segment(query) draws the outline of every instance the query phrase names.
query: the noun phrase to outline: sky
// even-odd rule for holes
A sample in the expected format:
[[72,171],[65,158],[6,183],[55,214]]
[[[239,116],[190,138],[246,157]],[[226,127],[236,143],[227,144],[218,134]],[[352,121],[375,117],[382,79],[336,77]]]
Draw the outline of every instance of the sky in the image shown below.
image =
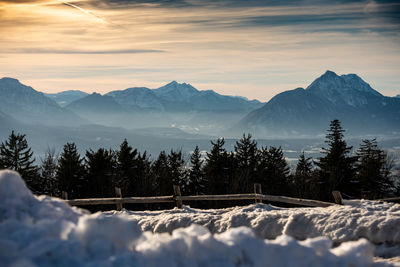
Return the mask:
[[157,88],[173,80],[189,83],[201,90],[212,89],[221,94],[246,96],[250,99],[267,101],[277,93],[299,87],[305,87],[329,69],[339,74],[356,73],[382,94],[389,96],[400,94],[400,1],[337,1],[306,0],[268,1],[253,0],[243,1],[219,0],[214,1],[202,0],[83,0],[69,1],[47,0],[0,0],[0,77],[14,77],[40,91],[52,93],[67,90],[78,90],[101,93],[138,86]]

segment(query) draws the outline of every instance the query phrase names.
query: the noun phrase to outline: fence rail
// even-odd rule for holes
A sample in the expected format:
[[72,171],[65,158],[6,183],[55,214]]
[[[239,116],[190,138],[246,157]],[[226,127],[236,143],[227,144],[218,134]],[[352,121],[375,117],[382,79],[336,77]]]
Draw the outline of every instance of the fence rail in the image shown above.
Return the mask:
[[400,197],[390,197],[392,198],[387,198],[377,199],[377,201],[393,202],[400,202]]
[[[115,190],[117,197],[111,198],[100,198],[78,199],[65,200],[70,205],[76,206],[85,205],[106,205],[104,204],[116,205],[117,210],[121,210],[123,204],[132,204],[139,203],[137,204],[150,203],[174,203],[178,208],[182,208],[183,201],[210,201],[243,200],[253,200],[257,203],[261,203],[263,201],[278,202],[303,206],[318,207],[327,207],[336,204],[333,203],[307,199],[295,198],[283,196],[267,195],[261,193],[261,185],[255,183],[254,188],[254,193],[244,194],[235,194],[213,195],[200,195],[182,196],[180,190],[179,186],[174,185],[174,195],[168,196],[137,197],[122,197],[121,191],[118,187]],[[63,196],[67,196],[67,194],[63,194]]]

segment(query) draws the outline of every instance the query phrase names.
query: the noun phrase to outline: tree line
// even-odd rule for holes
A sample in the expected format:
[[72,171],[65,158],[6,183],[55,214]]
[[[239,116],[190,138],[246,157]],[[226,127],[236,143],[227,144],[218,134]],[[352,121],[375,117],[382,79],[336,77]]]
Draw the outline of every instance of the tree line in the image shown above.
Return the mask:
[[[60,197],[62,191],[68,192],[68,198],[115,197],[114,186],[121,187],[124,196],[152,196],[173,194],[173,184],[179,185],[183,195],[243,193],[252,192],[253,183],[260,183],[264,194],[282,195],[331,201],[332,190],[339,190],[347,197],[374,199],[391,196],[399,195],[400,189],[393,174],[394,162],[378,145],[376,139],[363,139],[356,153],[352,153],[352,147],[347,145],[343,135],[344,131],[338,120],[332,120],[325,139],[326,147],[321,150],[322,156],[314,160],[303,152],[299,157],[295,170],[291,171],[282,151],[281,147],[259,147],[250,134],[245,135],[234,145],[234,151],[227,151],[224,147],[225,142],[223,138],[211,142],[211,150],[203,155],[197,145],[186,163],[182,151],[161,151],[156,160],[151,160],[147,152],[141,153],[124,140],[117,150],[101,148],[97,150],[87,150],[84,157],[80,155],[74,142],[65,144],[60,155],[56,155],[54,150],[48,150],[40,165],[35,165],[33,154],[27,143],[25,135],[12,132],[7,140],[0,145],[0,170],[5,168],[18,171],[34,193]],[[205,208],[216,204],[200,203]]]

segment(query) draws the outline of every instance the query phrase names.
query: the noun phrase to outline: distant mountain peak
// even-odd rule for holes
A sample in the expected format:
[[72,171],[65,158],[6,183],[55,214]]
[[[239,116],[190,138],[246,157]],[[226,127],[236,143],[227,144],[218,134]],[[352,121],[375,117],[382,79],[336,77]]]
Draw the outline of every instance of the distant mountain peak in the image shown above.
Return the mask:
[[20,84],[20,81],[17,79],[8,77],[4,77],[0,79],[1,81],[6,82],[11,82]]
[[366,103],[370,97],[381,97],[382,95],[376,91],[367,83],[361,78],[355,74],[347,74],[339,76],[332,71],[328,70],[321,76],[315,80],[308,86],[306,90],[310,93],[326,99],[335,104],[340,104],[345,103],[350,105],[355,106],[361,105]]
[[170,89],[179,90],[186,90],[195,91],[199,91],[190,84],[186,83],[179,83],[175,81],[173,81],[155,90],[172,90]]
[[328,71],[313,81],[305,90],[300,88],[280,93],[274,97],[262,107],[251,112],[240,121],[241,130],[248,129],[266,134],[279,134],[297,135],[303,133],[317,133],[324,129],[323,127],[328,122],[334,118],[338,118],[346,123],[352,131],[357,132],[367,131],[376,132],[397,132],[399,128],[399,111],[400,103],[398,99],[385,97],[373,89],[372,87],[356,74],[350,74],[338,75],[332,71]]
[[172,81],[166,85],[164,86],[174,86],[180,84],[178,82],[174,80],[175,81]]
[[338,77],[338,76],[334,71],[328,70],[320,77]]
[[98,93],[94,92],[93,93],[77,100],[72,102],[68,105],[66,107],[71,110],[79,112],[95,112],[99,113],[112,112],[123,112],[124,110],[115,100],[114,98],[108,95],[102,95]]
[[61,107],[64,107],[70,103],[74,101],[89,95],[88,93],[78,90],[66,90],[68,91],[63,91],[56,93],[45,93],[46,96],[52,99],[58,103]]
[[33,124],[34,123],[64,125],[75,125],[84,122],[81,118],[74,114],[62,108],[53,100],[47,97],[42,93],[37,91],[31,87],[23,84],[17,79],[5,77],[5,78],[0,79],[0,108],[6,113],[11,115],[23,123]]
[[195,88],[191,85],[186,83],[179,83],[175,81],[172,81],[166,85],[159,88],[153,90],[156,95],[168,101],[175,101],[178,99],[185,101],[187,101],[191,98],[198,95],[200,92]]

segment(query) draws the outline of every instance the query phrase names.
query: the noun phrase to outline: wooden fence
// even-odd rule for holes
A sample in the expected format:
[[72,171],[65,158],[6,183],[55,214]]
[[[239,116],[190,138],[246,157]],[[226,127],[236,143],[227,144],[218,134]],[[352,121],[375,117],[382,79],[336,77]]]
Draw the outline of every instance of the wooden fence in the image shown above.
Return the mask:
[[[101,198],[79,199],[74,199],[68,200],[67,193],[63,192],[62,196],[69,205],[77,206],[84,205],[98,205],[111,204],[116,205],[116,210],[121,210],[123,205],[123,204],[142,203],[175,203],[176,207],[182,208],[183,204],[183,201],[214,201],[218,200],[222,201],[229,200],[253,200],[257,203],[262,203],[262,201],[276,202],[313,207],[327,207],[335,204],[336,203],[325,202],[316,200],[296,198],[282,196],[268,195],[261,194],[261,184],[254,184],[254,193],[244,194],[207,195],[200,195],[182,196],[179,186],[175,185],[173,187],[174,191],[174,195],[166,196],[138,197],[122,197],[121,190],[120,188],[115,187],[116,197],[114,198]],[[338,204],[342,204],[341,200],[335,202]]]

